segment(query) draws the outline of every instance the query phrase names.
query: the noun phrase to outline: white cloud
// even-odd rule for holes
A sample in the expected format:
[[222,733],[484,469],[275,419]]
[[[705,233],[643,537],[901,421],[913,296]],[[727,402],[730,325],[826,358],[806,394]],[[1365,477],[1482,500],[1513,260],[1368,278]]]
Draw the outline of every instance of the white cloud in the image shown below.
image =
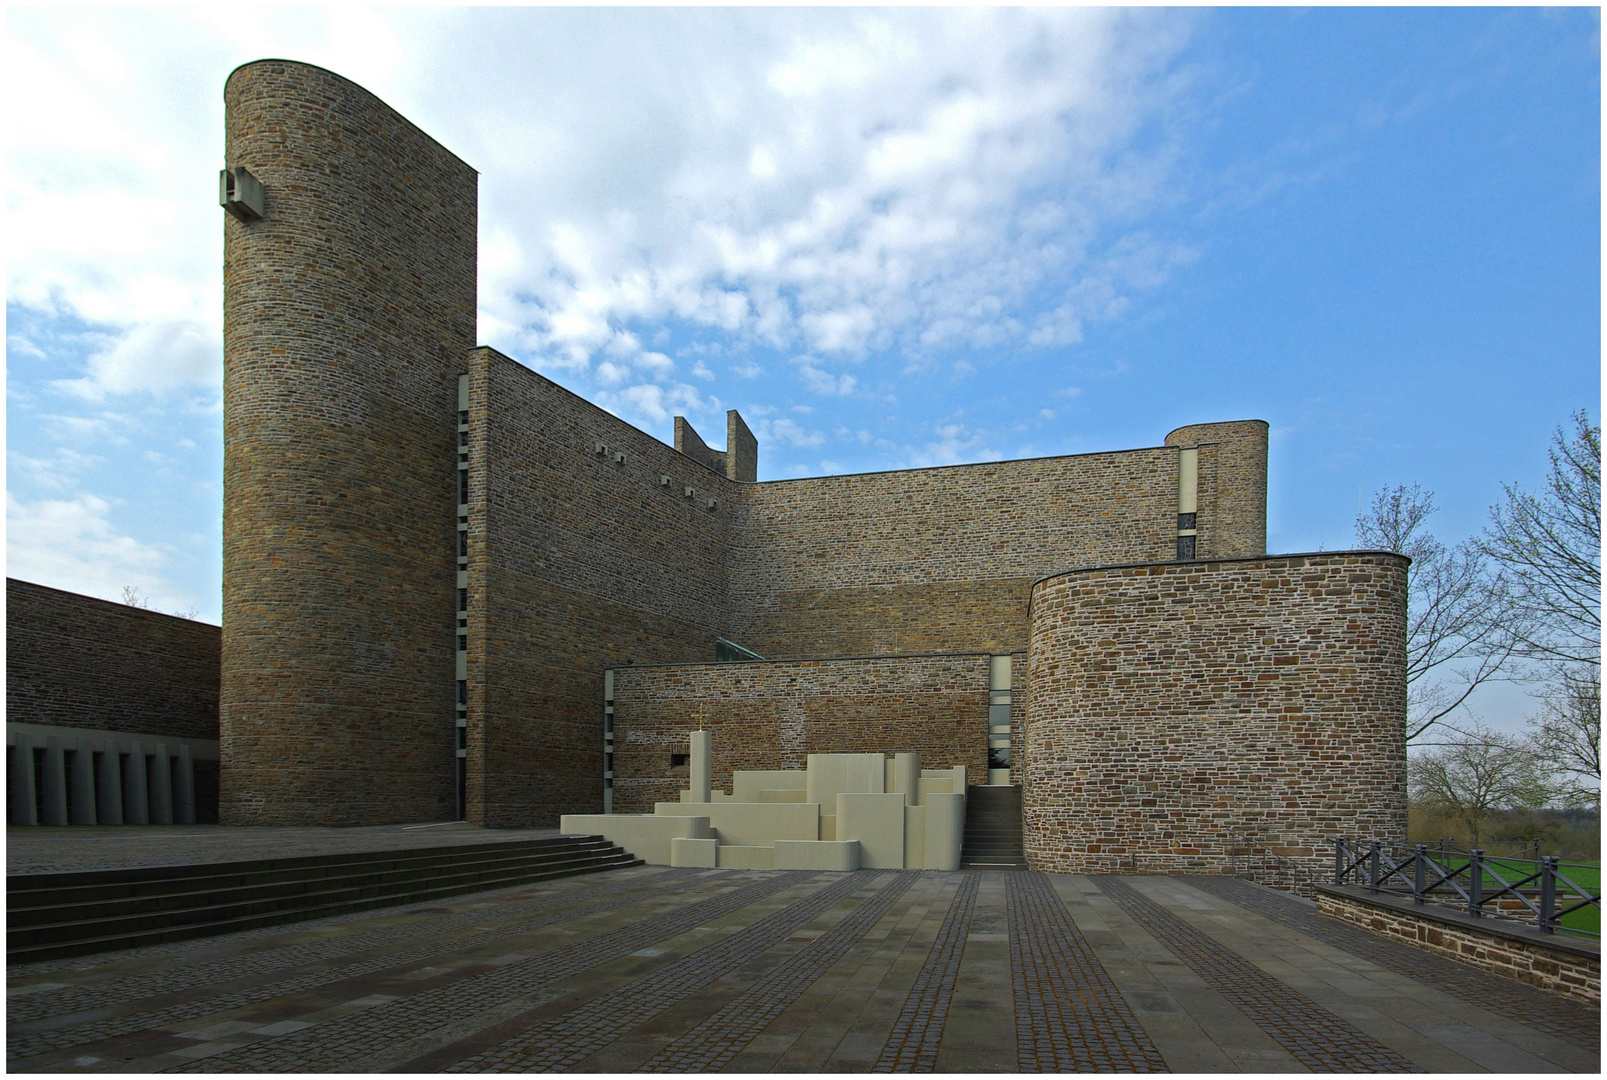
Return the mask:
[[118,532],[109,519],[111,507],[106,499],[87,494],[64,500],[21,501],[7,493],[7,575],[105,599],[118,600],[124,585],[136,585],[165,611],[188,606],[186,598],[173,595],[162,574],[166,558],[160,550]]
[[783,418],[772,421],[767,420],[760,424],[760,433],[762,441],[770,441],[798,448],[808,448],[822,445],[825,440],[824,434],[818,430],[810,431],[789,418]]
[[221,340],[205,327],[191,321],[165,320],[137,324],[121,335],[113,344],[89,356],[86,376],[77,379],[56,381],[53,385],[89,401],[99,401],[109,394],[127,394],[141,391],[159,393],[194,384],[221,388]]
[[819,368],[807,357],[800,357],[794,361],[807,387],[814,393],[830,396],[846,396],[852,393],[858,381],[852,376],[845,374],[835,376]]
[[[669,319],[772,348],[851,356],[887,348],[921,351],[1076,341],[1086,320],[1115,317],[1130,290],[1152,287],[1171,250],[1163,238],[1149,239],[1157,254],[1142,268],[1131,253],[1113,260],[1142,211],[1162,198],[1172,151],[1165,135],[1137,142],[1137,132],[1183,90],[1172,69],[1192,19],[1172,12],[1093,10],[495,12],[447,35],[418,79],[456,102],[447,142],[482,170],[483,217],[497,223],[498,258],[481,269],[482,325],[490,340],[517,345],[538,364],[578,368],[619,328]],[[464,86],[443,61],[468,49],[471,34],[480,78]],[[532,103],[519,118],[506,103]],[[579,44],[607,39],[607,52]]]
[[938,437],[910,454],[910,463],[916,467],[929,467],[962,463],[1000,460],[1002,456],[998,451],[983,446],[984,435],[959,422],[935,426],[932,431]]

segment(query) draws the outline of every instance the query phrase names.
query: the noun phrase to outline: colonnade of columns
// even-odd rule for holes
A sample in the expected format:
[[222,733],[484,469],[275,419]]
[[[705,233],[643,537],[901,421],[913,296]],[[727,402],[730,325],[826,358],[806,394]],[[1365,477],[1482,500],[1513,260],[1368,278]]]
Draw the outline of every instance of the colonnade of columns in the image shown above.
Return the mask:
[[195,823],[194,769],[189,747],[180,742],[175,755],[164,742],[148,749],[136,740],[120,752],[117,740],[80,737],[69,748],[67,739],[53,735],[42,738],[20,731],[8,739],[8,821],[15,825],[158,825]]

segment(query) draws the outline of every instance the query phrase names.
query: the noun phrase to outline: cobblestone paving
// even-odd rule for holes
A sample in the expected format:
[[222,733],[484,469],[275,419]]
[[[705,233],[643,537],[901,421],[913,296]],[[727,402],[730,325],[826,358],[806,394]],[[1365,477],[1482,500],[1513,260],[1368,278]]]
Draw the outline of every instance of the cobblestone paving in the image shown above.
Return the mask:
[[256,1043],[170,1071],[311,1071],[335,1069],[378,1052],[399,1040],[416,1037],[485,1008],[488,1001],[531,994],[548,984],[565,979],[738,910],[816,876],[810,871],[782,873],[693,904],[657,915],[596,938],[590,938],[395,1001],[382,1002],[373,1007],[277,1039]]
[[1166,1072],[1166,1064],[1110,977],[1068,915],[1065,906],[1042,873],[1011,873],[1008,879],[1010,946],[1017,1030],[1017,1057],[1023,1072]]
[[499,1067],[585,1071],[1155,1071],[1334,1069],[1600,1073],[1594,1012],[1318,917],[1296,901],[1226,879],[1102,879],[1028,873],[863,871],[856,874],[638,868],[289,926],[76,960],[79,971],[20,964],[9,972],[8,1010],[11,1072],[447,1071]]
[[944,921],[932,944],[922,967],[872,1071],[877,1072],[931,1072],[935,1070],[941,1039],[973,914],[980,878],[979,873],[967,873],[962,878]]
[[451,1072],[566,1071],[641,1024],[781,942],[862,888],[876,872],[859,870],[725,938],[485,1052],[450,1067]]
[[[532,898],[527,895],[512,903],[350,936],[266,950],[255,955],[149,974],[143,981],[137,977],[68,992],[21,999],[8,1012],[7,1044],[9,1058],[24,1058],[55,1049],[63,1049],[130,1032],[196,1018],[384,970],[415,965],[434,957],[486,944],[502,936],[529,933],[554,924],[610,910],[679,889],[700,871],[670,870],[645,882],[638,879],[618,879],[570,891],[547,893],[560,908],[500,926],[499,921],[531,909]],[[436,938],[474,926],[486,929],[397,952],[388,952],[348,964],[301,973],[243,988],[135,1011],[66,1028],[29,1031],[18,1026],[29,1020],[161,997],[165,993],[236,981],[258,973],[300,966],[425,937]]]
[[638,1071],[648,1072],[713,1072],[721,1070],[766,1029],[768,1025],[832,967],[877,924],[920,876],[916,871],[898,874],[887,886],[686,1035],[667,1046]]
[[1100,878],[1097,886],[1141,927],[1195,972],[1209,987],[1228,1001],[1312,1071],[1384,1072],[1422,1072],[1420,1068],[1285,983],[1280,982],[1217,941],[1184,922],[1119,878]]
[[1554,995],[1483,973],[1474,968],[1319,915],[1313,907],[1260,886],[1232,878],[1187,878],[1190,886],[1247,909],[1311,937],[1503,1017],[1544,1032],[1581,1049],[1594,1050],[1600,1045],[1600,1013]]

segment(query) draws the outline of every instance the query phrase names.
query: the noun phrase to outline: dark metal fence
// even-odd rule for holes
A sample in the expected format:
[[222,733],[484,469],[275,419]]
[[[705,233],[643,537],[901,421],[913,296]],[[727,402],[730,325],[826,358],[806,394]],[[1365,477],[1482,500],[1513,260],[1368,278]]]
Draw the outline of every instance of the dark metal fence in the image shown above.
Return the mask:
[[1445,840],[1435,846],[1416,844],[1409,854],[1396,849],[1386,850],[1380,842],[1339,839],[1335,842],[1334,885],[1360,885],[1371,892],[1413,897],[1415,904],[1432,903],[1460,908],[1475,917],[1494,915],[1536,925],[1544,933],[1559,931],[1600,938],[1599,931],[1561,925],[1561,919],[1591,907],[1600,912],[1601,897],[1576,883],[1560,869],[1558,857],[1489,856],[1483,848],[1457,849]]
[[[1261,884],[1308,898],[1314,897],[1316,875],[1311,866],[1287,856],[1248,836],[1241,836],[1236,839],[1229,853],[1234,875],[1252,880]],[[1320,866],[1320,859],[1312,859],[1312,863]]]

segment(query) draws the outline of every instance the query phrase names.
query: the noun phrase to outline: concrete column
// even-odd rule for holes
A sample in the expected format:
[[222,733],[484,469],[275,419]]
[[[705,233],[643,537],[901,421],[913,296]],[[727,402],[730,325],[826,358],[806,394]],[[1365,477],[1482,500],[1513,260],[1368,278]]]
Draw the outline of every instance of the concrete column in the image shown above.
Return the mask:
[[41,825],[64,826],[69,823],[67,800],[65,757],[59,736],[47,736],[43,763],[43,770],[37,781],[40,787],[41,801]]
[[196,824],[193,763],[188,745],[180,743],[174,780],[173,805],[175,823],[188,825]]
[[8,782],[9,810],[8,819],[11,824],[30,826],[38,824],[35,793],[34,761],[30,736],[20,732],[15,735]]
[[915,753],[896,753],[893,760],[893,792],[905,794],[907,807],[918,805],[920,799],[919,786],[922,764],[920,756]]
[[122,769],[116,740],[105,740],[100,769],[101,790],[97,806],[97,820],[100,825],[123,825],[124,819]]
[[167,744],[158,744],[150,766],[148,789],[150,812],[150,823],[157,825],[170,825],[174,822],[171,778],[172,772]]
[[69,811],[70,823],[74,825],[92,825],[96,822],[93,765],[93,756],[88,739],[81,738],[76,741],[70,772],[70,790]]
[[147,775],[144,751],[140,742],[136,741],[131,744],[129,754],[123,763],[123,787],[124,823],[130,825],[149,825],[149,807],[147,793]]
[[690,734],[690,801],[697,803],[709,803],[711,798],[711,732],[697,731]]

